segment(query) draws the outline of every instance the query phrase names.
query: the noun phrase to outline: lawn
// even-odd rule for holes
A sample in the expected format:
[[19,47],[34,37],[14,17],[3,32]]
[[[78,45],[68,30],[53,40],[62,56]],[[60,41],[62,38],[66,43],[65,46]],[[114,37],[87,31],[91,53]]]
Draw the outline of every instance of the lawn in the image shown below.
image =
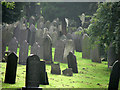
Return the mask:
[[[78,73],[74,73],[73,76],[64,76],[63,74],[59,75],[54,75],[50,73],[51,69],[51,66],[50,65],[46,65],[46,70],[48,74],[49,84],[50,85],[41,85],[38,87],[47,88],[108,88],[110,72],[112,70],[108,69],[108,67],[107,62],[97,63],[93,62],[89,59],[82,59],[82,53],[78,52],[75,52],[76,57],[77,61],[78,69]],[[25,82],[26,66],[24,65],[19,65],[18,63],[17,67],[17,71],[16,84],[8,84],[2,83],[2,88],[20,88],[25,86]],[[2,82],[4,82],[5,73],[6,67],[6,63],[0,63],[0,67],[2,68],[0,72],[2,75]],[[63,72],[61,71],[65,69],[68,68],[68,65],[63,63],[60,63],[61,73]],[[53,47],[52,51],[53,59],[54,57],[54,50],[55,50]],[[19,54],[18,52],[17,55]],[[57,63],[59,62],[54,62]],[[119,86],[120,88],[120,85]]]

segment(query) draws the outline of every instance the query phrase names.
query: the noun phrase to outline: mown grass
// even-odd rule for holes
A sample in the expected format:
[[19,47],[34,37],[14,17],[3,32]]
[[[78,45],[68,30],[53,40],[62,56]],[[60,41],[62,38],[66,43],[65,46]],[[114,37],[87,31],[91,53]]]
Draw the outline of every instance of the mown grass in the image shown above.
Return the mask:
[[[111,70],[108,69],[107,62],[97,63],[93,62],[92,63],[90,59],[82,59],[82,53],[76,52],[75,53],[77,61],[78,69],[78,73],[74,73],[73,76],[64,76],[63,74],[59,75],[54,75],[50,73],[51,69],[51,66],[50,65],[46,65],[46,70],[48,74],[49,84],[50,85],[41,85],[38,87],[47,88],[64,88],[62,89],[67,88],[103,88],[101,89],[106,88],[108,88],[110,72]],[[8,84],[4,83],[5,72],[6,68],[6,63],[0,63],[1,68],[2,68],[0,73],[2,74],[2,88],[21,88],[25,86],[25,82],[26,66],[24,65],[19,65],[18,63],[17,67],[17,71],[16,84]],[[63,72],[61,71],[65,69],[68,68],[68,65],[63,63],[60,63],[61,73]],[[52,51],[53,59],[54,61],[54,53],[55,49],[53,47]],[[19,53],[17,53],[18,57],[19,55]],[[30,50],[29,53],[30,55]],[[57,63],[59,62],[54,62]],[[18,51],[19,52],[19,48]],[[120,88],[120,85],[119,86]]]

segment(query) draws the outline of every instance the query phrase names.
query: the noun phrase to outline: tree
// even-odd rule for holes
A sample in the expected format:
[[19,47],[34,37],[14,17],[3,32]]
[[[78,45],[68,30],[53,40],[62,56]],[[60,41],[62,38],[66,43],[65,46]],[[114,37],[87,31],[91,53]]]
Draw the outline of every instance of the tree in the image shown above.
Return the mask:
[[[97,7],[97,3],[87,2],[78,2],[80,3],[76,2],[71,2],[73,3],[69,2],[70,3],[66,2],[68,3],[62,2],[55,2],[57,3],[53,2],[51,3],[46,2],[42,3],[41,2],[42,14],[42,15],[46,18],[44,19],[49,20],[51,21],[56,18],[59,18],[62,22],[62,29],[64,34],[66,34],[66,25],[65,18],[75,19],[73,20],[77,21],[79,27],[79,18],[78,16],[82,14],[84,12],[85,14],[89,14],[89,15],[94,13],[95,12]],[[92,7],[93,6],[95,7]]]
[[89,34],[91,38],[91,40],[93,43],[97,41],[100,41],[98,42],[105,46],[106,50],[107,48],[110,44],[110,43],[114,43],[113,44],[116,49],[116,53],[118,54],[118,59],[120,62],[120,2],[110,2],[108,3],[100,3],[96,13],[93,17],[91,21],[91,23],[88,28]]

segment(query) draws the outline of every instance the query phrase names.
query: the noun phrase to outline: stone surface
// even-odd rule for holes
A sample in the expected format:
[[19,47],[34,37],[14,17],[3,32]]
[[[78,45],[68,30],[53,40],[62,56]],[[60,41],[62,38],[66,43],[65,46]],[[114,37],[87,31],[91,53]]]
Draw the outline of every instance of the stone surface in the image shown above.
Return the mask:
[[28,50],[29,46],[26,40],[23,42],[22,43],[20,46],[19,57],[19,64],[26,65],[26,61],[28,56]]
[[82,58],[89,59],[90,59],[90,45],[89,36],[86,34],[83,35],[82,44]]
[[67,57],[68,64],[68,68],[72,68],[73,73],[78,73],[77,63],[76,58],[76,56],[71,52],[69,52],[69,55]]
[[8,50],[11,52],[13,52],[17,53],[18,42],[15,37],[9,42],[8,46]]
[[62,62],[64,54],[65,45],[64,41],[60,40],[59,39],[56,43],[55,49],[54,60],[54,61],[58,62]]
[[40,64],[40,60],[38,56],[36,55],[30,55],[27,59],[26,72],[26,87],[39,87],[40,79],[40,73],[41,75],[40,71],[41,67]]
[[60,64],[59,63],[57,64],[51,64],[51,74],[55,74],[60,75],[61,73]]
[[62,71],[63,75],[68,76],[73,76],[72,68],[68,68]]
[[6,68],[5,79],[4,83],[15,84],[16,77],[17,63],[18,58],[16,54],[13,52],[9,54],[7,60],[7,64]]

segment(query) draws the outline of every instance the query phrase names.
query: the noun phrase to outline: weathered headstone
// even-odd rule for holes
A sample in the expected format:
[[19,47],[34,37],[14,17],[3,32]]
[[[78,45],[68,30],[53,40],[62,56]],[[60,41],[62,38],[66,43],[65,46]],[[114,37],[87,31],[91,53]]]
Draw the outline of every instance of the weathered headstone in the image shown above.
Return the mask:
[[32,24],[35,25],[35,17],[31,16],[29,20],[29,28]]
[[93,45],[93,47],[91,49],[90,53],[90,57],[92,61],[92,62],[96,62],[101,63],[100,54],[99,49],[99,45],[95,45],[97,44]]
[[40,64],[40,60],[38,56],[36,55],[30,55],[27,59],[26,72],[26,87],[39,87],[40,81],[40,75],[41,75],[40,71],[41,67]]
[[74,44],[73,40],[69,39],[71,40],[66,40],[65,45],[64,55],[62,63],[67,63],[67,56],[69,53],[70,52],[74,52]]
[[62,71],[63,75],[68,76],[73,76],[72,68],[68,68]]
[[52,47],[55,47],[58,37],[58,35],[56,31],[54,31],[52,35]]
[[67,39],[73,39],[71,34],[69,33],[66,35]]
[[26,63],[26,62],[28,55],[28,48],[29,46],[26,40],[23,42],[22,43],[20,46],[19,57],[19,64],[21,64],[25,65]]
[[71,52],[69,52],[69,55],[67,57],[68,64],[68,68],[72,68],[73,73],[78,73],[77,63],[76,58],[76,56]]
[[51,74],[55,74],[60,75],[61,73],[60,66],[59,62],[58,64],[51,64]]
[[36,41],[31,48],[31,54],[37,55],[38,53],[38,49],[39,51],[38,47],[38,43]]
[[82,44],[82,58],[89,59],[90,59],[90,45],[89,36],[86,34],[83,35]]
[[64,35],[63,35],[59,38],[62,40],[66,40],[68,38]]
[[108,67],[113,65],[113,64],[117,59],[117,55],[115,51],[115,47],[112,45],[112,42],[109,47],[107,55],[108,63]]
[[109,83],[108,90],[118,90],[120,77],[120,62],[117,60],[113,65],[113,66],[110,77]]
[[64,41],[60,40],[59,39],[56,43],[55,52],[54,57],[54,61],[61,62],[63,59],[65,46]]
[[50,21],[48,21],[45,23],[45,27],[48,28],[49,28],[50,24]]
[[18,59],[17,55],[13,52],[12,53],[8,55],[7,62],[6,70],[5,79],[4,83],[15,84],[16,77],[17,63],[17,59]]
[[9,42],[8,47],[8,49],[9,51],[17,53],[18,42],[15,37]]
[[48,34],[45,38],[44,36],[43,45],[43,59],[47,61],[52,61],[52,45],[51,38]]

